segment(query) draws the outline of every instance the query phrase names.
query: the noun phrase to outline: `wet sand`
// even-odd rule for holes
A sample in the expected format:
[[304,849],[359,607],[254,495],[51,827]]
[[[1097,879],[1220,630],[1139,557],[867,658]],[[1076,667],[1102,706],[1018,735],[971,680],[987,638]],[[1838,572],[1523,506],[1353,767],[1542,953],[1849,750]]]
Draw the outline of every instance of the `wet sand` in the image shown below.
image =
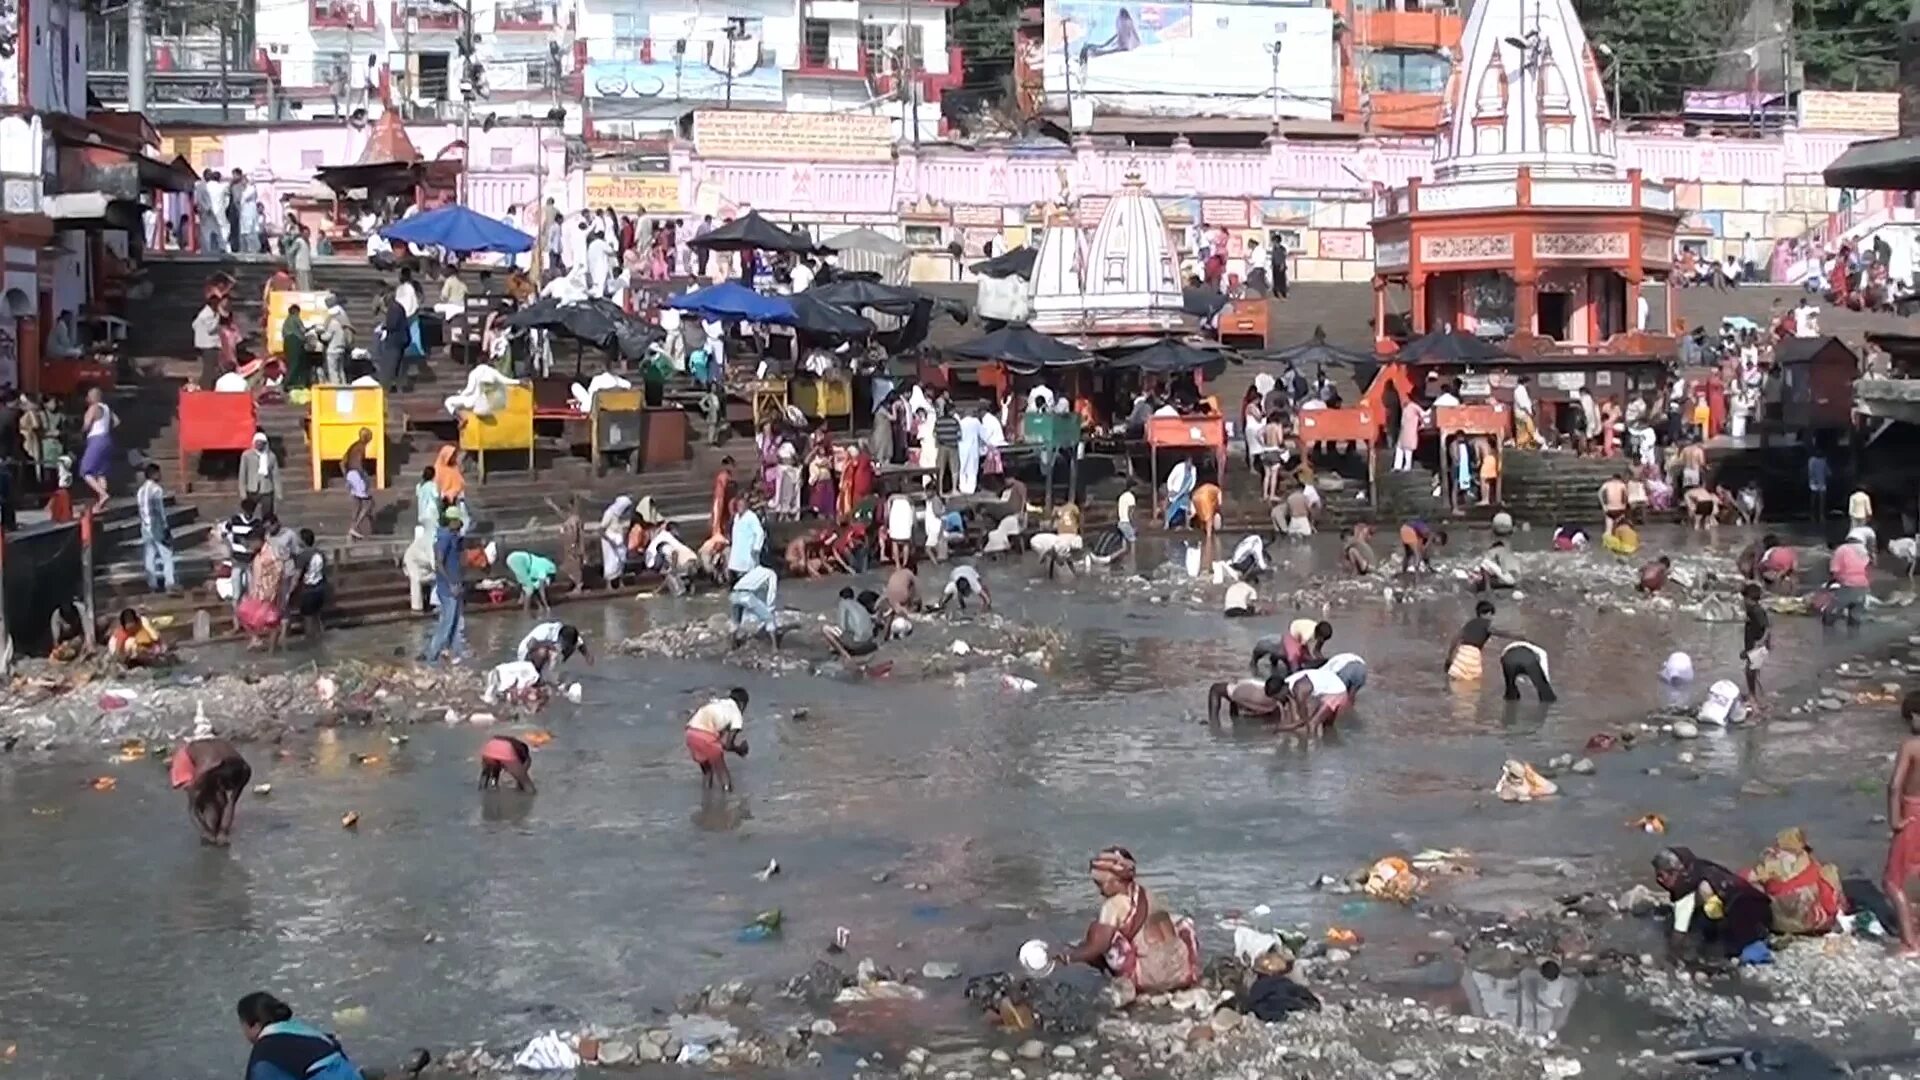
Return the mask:
[[[1075,938],[1096,905],[1084,861],[1105,843],[1129,845],[1156,893],[1196,917],[1208,953],[1226,950],[1221,915],[1269,904],[1276,924],[1353,926],[1369,939],[1358,963],[1387,988],[1414,985],[1427,928],[1402,909],[1313,889],[1320,874],[1343,875],[1384,853],[1459,847],[1475,853],[1478,876],[1442,881],[1430,898],[1477,911],[1533,912],[1561,893],[1647,882],[1646,859],[1665,842],[1740,866],[1781,826],[1805,824],[1823,856],[1875,878],[1886,848],[1881,783],[1901,725],[1888,705],[1776,717],[1765,726],[1596,756],[1595,776],[1563,776],[1561,797],[1532,805],[1501,804],[1489,790],[1505,757],[1543,762],[1672,702],[1653,674],[1670,648],[1694,654],[1696,700],[1715,677],[1738,678],[1739,623],[1586,609],[1579,595],[1549,589],[1503,605],[1499,621],[1551,650],[1560,704],[1502,703],[1497,679],[1468,691],[1446,685],[1441,655],[1473,601],[1453,588],[1411,604],[1341,594],[1333,648],[1361,651],[1372,671],[1355,715],[1319,745],[1203,725],[1205,684],[1244,673],[1251,642],[1297,612],[1229,623],[1208,607],[1127,598],[1125,584],[1098,577],[1051,585],[1025,567],[984,567],[1004,617],[1060,630],[1067,645],[1045,665],[1012,664],[1040,688],[1026,695],[1002,687],[999,665],[923,678],[918,663],[976,628],[923,624],[889,679],[845,677],[809,629],[787,639],[821,674],[694,658],[610,655],[565,669],[586,691],[580,706],[558,701],[534,721],[556,736],[534,759],[539,796],[474,791],[479,728],[414,725],[395,746],[384,729],[339,729],[248,752],[270,797],[245,797],[232,850],[201,848],[159,762],[106,766],[107,751],[0,762],[1,921],[0,1043],[17,1043],[19,1076],[121,1075],[162,1060],[179,1076],[229,1075],[245,1057],[230,1009],[240,993],[267,987],[343,1037],[363,1064],[390,1064],[408,1047],[518,1042],[549,1027],[643,1024],[687,990],[733,977],[775,983],[807,967],[840,925],[852,932],[851,953],[902,968],[950,959],[969,973],[1004,968],[1024,938]],[[751,690],[752,756],[736,765],[737,794],[704,799],[680,738],[685,715],[703,695],[736,683]],[[1820,686],[1845,659],[1907,636],[1909,613],[1887,610],[1856,637],[1808,619],[1777,618],[1772,688]],[[567,612],[599,644],[711,614],[713,600],[655,600]],[[983,1034],[946,983],[915,1026]],[[532,619],[494,619],[472,628],[482,656],[504,653]],[[825,613],[841,582],[782,583],[782,605]],[[1646,1030],[1575,1013],[1607,1050],[1631,1051]],[[740,926],[773,906],[785,913],[784,934],[769,943],[736,941]],[[332,638],[331,649],[383,654],[401,638],[377,633]],[[1331,566],[1331,539],[1288,556],[1294,571]],[[1624,822],[1649,811],[1667,816],[1667,838],[1632,832]],[[111,770],[114,792],[85,791],[85,779]],[[776,857],[784,872],[763,884],[752,875]]]

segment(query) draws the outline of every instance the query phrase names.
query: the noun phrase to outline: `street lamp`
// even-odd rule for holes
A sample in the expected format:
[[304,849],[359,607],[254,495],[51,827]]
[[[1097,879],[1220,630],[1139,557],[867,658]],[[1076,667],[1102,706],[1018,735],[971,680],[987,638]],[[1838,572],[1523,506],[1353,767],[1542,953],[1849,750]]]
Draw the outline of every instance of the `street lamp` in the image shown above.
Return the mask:
[[1620,71],[1621,65],[1620,59],[1609,45],[1603,42],[1597,42],[1594,47],[1608,60],[1607,74],[1611,77],[1612,87],[1612,113],[1614,124],[1619,125],[1624,123],[1621,113]]

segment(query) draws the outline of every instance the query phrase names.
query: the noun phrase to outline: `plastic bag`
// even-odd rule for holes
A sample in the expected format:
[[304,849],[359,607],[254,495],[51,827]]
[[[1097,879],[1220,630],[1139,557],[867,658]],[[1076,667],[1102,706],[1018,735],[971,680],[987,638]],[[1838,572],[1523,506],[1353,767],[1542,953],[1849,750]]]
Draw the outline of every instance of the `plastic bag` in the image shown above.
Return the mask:
[[546,1035],[535,1036],[516,1057],[514,1063],[516,1068],[531,1071],[560,1071],[576,1069],[581,1065],[580,1055],[554,1032],[550,1030]]

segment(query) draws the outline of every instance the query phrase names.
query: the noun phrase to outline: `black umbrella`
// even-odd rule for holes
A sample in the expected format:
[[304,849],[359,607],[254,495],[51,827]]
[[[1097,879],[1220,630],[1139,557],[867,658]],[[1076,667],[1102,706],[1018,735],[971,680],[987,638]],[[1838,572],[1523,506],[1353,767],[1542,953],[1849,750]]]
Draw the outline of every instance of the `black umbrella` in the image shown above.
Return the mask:
[[1132,369],[1151,374],[1180,374],[1198,370],[1209,379],[1216,378],[1223,373],[1229,360],[1239,364],[1240,356],[1219,350],[1198,348],[1179,339],[1168,339],[1121,356],[1111,361],[1109,367],[1116,369]]
[[1002,362],[1017,371],[1029,372],[1048,367],[1061,367],[1091,363],[1094,358],[1092,354],[1037,332],[1022,324],[1008,326],[948,349],[951,354],[962,358],[990,362]]
[[1037,259],[1038,251],[1031,247],[1023,245],[988,259],[973,264],[968,268],[976,275],[990,277],[1004,277],[1015,276],[1030,280]]
[[1346,366],[1375,363],[1378,358],[1373,353],[1349,349],[1329,343],[1323,327],[1316,325],[1309,340],[1300,344],[1258,354],[1258,359],[1286,363],[1299,367],[1309,365],[1333,365]]
[[656,326],[639,320],[611,302],[603,299],[563,304],[552,298],[541,298],[509,315],[506,320],[507,325],[514,328],[547,330],[605,350],[615,350],[625,359],[637,361],[646,357],[650,345],[664,338],[664,332]]
[[1435,331],[1409,341],[1400,347],[1396,355],[1397,360],[1409,363],[1471,363],[1488,362],[1512,358],[1512,354],[1477,336],[1457,331]]
[[809,288],[805,293],[831,303],[854,309],[867,309],[897,317],[911,316],[920,303],[929,303],[964,323],[971,312],[964,303],[936,296],[916,288],[889,284],[862,277],[844,277]]
[[795,317],[792,325],[797,329],[815,334],[847,338],[866,337],[876,330],[872,323],[847,307],[821,299],[808,290],[786,298],[791,303]]
[[1211,286],[1203,285],[1195,287],[1183,289],[1183,313],[1204,319],[1209,318],[1227,306],[1229,300],[1224,293]]
[[784,229],[766,220],[756,211],[750,211],[745,215],[716,228],[704,235],[689,241],[689,247],[698,250],[731,251],[755,250],[793,252],[808,252],[819,248],[811,238]]

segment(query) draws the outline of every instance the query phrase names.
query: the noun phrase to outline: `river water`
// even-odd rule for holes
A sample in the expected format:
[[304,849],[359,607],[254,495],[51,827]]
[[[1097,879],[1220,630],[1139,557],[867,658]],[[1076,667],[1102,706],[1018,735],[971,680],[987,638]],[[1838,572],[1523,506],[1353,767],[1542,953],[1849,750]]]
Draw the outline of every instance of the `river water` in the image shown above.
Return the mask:
[[[1335,647],[1365,654],[1372,673],[1355,715],[1319,745],[1203,725],[1205,684],[1242,675],[1251,641],[1295,613],[1232,624],[1212,613],[1117,598],[1113,582],[1048,583],[1012,567],[987,571],[1003,613],[1065,630],[1067,649],[1031,695],[1007,691],[994,674],[873,679],[747,670],[720,662],[603,655],[597,666],[569,665],[586,700],[553,705],[537,722],[556,736],[534,759],[538,796],[475,791],[478,728],[416,725],[396,747],[382,730],[338,730],[246,750],[271,796],[245,798],[231,850],[201,847],[159,762],[117,767],[113,793],[85,791],[101,762],[0,763],[0,1044],[17,1043],[16,1076],[124,1076],[164,1063],[170,1077],[231,1076],[245,1056],[230,1010],[241,993],[266,987],[342,1035],[365,1065],[391,1062],[408,1046],[518,1041],[550,1026],[641,1023],[682,993],[725,978],[777,980],[806,968],[841,925],[852,933],[851,953],[901,968],[954,959],[971,972],[1005,967],[1024,938],[1075,938],[1096,904],[1084,863],[1103,844],[1126,844],[1164,900],[1196,915],[1209,951],[1227,948],[1217,916],[1267,903],[1280,923],[1353,925],[1384,942],[1419,936],[1404,912],[1313,891],[1308,883],[1397,851],[1460,847],[1479,855],[1481,876],[1444,883],[1436,895],[1469,908],[1521,910],[1584,881],[1616,891],[1637,880],[1662,840],[1624,827],[1642,812],[1666,814],[1674,841],[1740,866],[1781,826],[1805,823],[1825,856],[1876,878],[1885,838],[1879,784],[1900,729],[1894,708],[1794,717],[1693,742],[1698,779],[1683,779],[1672,744],[1598,756],[1598,776],[1563,778],[1564,796],[1547,804],[1504,805],[1489,794],[1504,757],[1544,762],[1669,700],[1652,675],[1670,648],[1693,653],[1705,683],[1738,674],[1739,624],[1576,610],[1578,598],[1541,592],[1502,606],[1500,621],[1550,649],[1559,704],[1502,703],[1497,675],[1471,692],[1448,687],[1441,654],[1472,604],[1463,594],[1408,605],[1366,600],[1334,610]],[[751,757],[735,765],[738,793],[705,799],[682,743],[682,722],[702,696],[736,682],[751,690]],[[1897,610],[1852,637],[1805,619],[1777,619],[1773,685],[1814,684],[1839,660],[1910,632]],[[568,609],[596,643],[712,611],[711,601],[658,601]],[[530,620],[477,622],[475,646],[504,652]],[[742,943],[738,928],[774,906],[786,915],[779,939]],[[786,606],[828,610],[835,581],[783,589]],[[328,647],[381,653],[396,641],[392,631],[336,636]],[[1285,575],[1330,565],[1331,549],[1295,550]],[[927,627],[906,648],[928,652],[969,627]],[[1776,798],[1740,794],[1753,779],[1786,791]],[[824,646],[795,634],[788,648],[824,658]],[[753,875],[773,858],[784,872],[764,884]]]

